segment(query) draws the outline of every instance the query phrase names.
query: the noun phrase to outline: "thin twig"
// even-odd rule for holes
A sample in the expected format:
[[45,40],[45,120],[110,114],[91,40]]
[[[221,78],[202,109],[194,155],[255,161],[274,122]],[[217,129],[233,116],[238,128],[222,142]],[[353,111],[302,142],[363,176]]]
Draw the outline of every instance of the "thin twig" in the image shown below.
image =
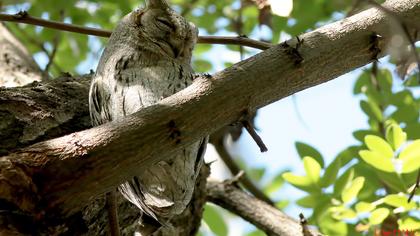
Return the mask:
[[54,38],[52,47],[53,47],[52,51],[48,56],[48,62],[44,69],[44,73],[48,74],[49,69],[54,62],[54,58],[58,49],[58,47],[60,39],[59,35],[58,35]]
[[110,235],[113,236],[120,236],[119,222],[118,217],[118,206],[116,200],[116,195],[117,193],[115,189],[105,194],[107,195],[106,196],[106,207],[108,215],[109,231]]
[[[29,24],[54,29],[89,35],[104,37],[110,37],[111,31],[104,30],[90,27],[84,27],[65,23],[56,21],[46,20],[39,18],[30,16],[27,12],[20,12],[14,15],[6,14],[0,14],[0,21],[5,21],[21,23]],[[209,44],[240,45],[259,49],[264,50],[269,48],[273,46],[272,44],[251,39],[242,37],[235,37],[213,36],[199,36],[198,43],[205,44]]]
[[[57,34],[54,38],[52,44],[52,50],[50,54],[48,56],[48,62],[44,69],[44,72],[47,76],[50,67],[53,63],[56,53],[58,49],[59,43],[61,38],[61,34]],[[63,20],[64,18],[64,11],[61,11],[60,14],[60,20]]]
[[29,24],[38,26],[42,26],[48,28],[55,29],[77,33],[92,35],[103,37],[109,37],[112,33],[109,31],[103,30],[90,27],[83,27],[71,24],[56,21],[48,20],[43,20],[45,19],[30,16],[27,12],[22,11],[14,15],[6,14],[0,14],[0,20],[3,21],[15,22]]
[[408,203],[409,201],[410,203],[413,198],[418,188],[419,190],[420,186],[420,170],[419,168],[418,172],[415,186],[413,188],[408,199]]
[[253,139],[259,147],[261,152],[265,152],[268,151],[268,150],[265,144],[261,138],[256,132],[255,129],[249,120],[243,120],[241,122],[244,127],[248,132]]
[[[210,143],[212,143],[220,157],[226,165],[229,170],[232,174],[232,175],[236,176],[242,171],[235,161],[234,161],[232,157],[228,152],[224,144],[225,136],[223,131],[217,132],[211,135],[210,139]],[[244,173],[239,180],[242,185],[253,195],[257,198],[273,206],[276,204],[255,185],[251,179]]]
[[235,45],[240,45],[254,48],[258,49],[265,50],[273,46],[273,44],[265,42],[259,41],[244,37],[239,36],[239,37],[214,36],[200,36],[198,40],[198,43],[205,44],[214,44]]

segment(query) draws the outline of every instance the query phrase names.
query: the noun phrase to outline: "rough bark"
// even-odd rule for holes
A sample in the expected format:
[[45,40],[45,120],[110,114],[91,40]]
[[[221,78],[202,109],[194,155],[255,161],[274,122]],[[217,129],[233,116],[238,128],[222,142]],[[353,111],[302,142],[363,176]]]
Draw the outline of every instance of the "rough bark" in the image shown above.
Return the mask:
[[[303,35],[304,44],[298,49],[304,61],[296,60],[296,53],[291,47],[280,45],[273,48],[217,74],[212,78],[202,78],[195,82],[192,86],[154,106],[145,109],[121,122],[113,123],[35,145],[0,159],[0,194],[3,206],[7,206],[21,217],[41,220],[55,213],[68,216],[74,214],[93,197],[98,196],[131,176],[134,172],[166,157],[161,153],[170,153],[227,124],[237,121],[245,110],[253,110],[306,88],[325,82],[371,61],[374,55],[371,49],[371,35],[373,31],[382,35],[380,46],[382,50],[393,35],[389,30],[388,17],[372,9],[344,20]],[[388,3],[407,23],[411,27],[418,29],[420,20],[420,1],[389,1]],[[175,121],[177,131],[181,133],[180,139],[174,140],[170,138],[173,127],[168,127],[169,121]],[[140,148],[132,150],[133,146]]]
[[90,123],[88,107],[88,93],[90,80],[89,76],[75,78],[63,77],[47,83],[35,83],[27,86],[15,88],[0,88],[0,154],[6,154],[6,153],[37,142],[61,136],[91,127]]
[[0,86],[11,87],[21,86],[25,85],[34,81],[40,81],[42,77],[42,73],[41,71],[27,50],[13,34],[0,22],[0,68],[2,68],[0,71]]

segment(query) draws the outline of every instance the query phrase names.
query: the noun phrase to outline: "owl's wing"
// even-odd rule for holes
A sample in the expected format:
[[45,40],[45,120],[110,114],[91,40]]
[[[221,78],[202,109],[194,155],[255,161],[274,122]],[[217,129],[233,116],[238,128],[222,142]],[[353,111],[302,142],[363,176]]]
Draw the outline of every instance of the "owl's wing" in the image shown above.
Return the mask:
[[172,160],[168,162],[164,161],[158,163],[152,166],[131,180],[126,182],[118,187],[122,195],[136,206],[143,212],[150,216],[163,225],[166,225],[168,220],[175,215],[181,214],[190,202],[201,167],[204,161],[204,155],[208,140],[208,136],[200,141],[192,144],[179,152],[173,153]]
[[103,124],[112,120],[112,117],[110,111],[110,98],[111,96],[107,88],[102,81],[100,76],[95,75],[92,80],[89,97],[89,109],[91,120],[92,126],[97,126]]

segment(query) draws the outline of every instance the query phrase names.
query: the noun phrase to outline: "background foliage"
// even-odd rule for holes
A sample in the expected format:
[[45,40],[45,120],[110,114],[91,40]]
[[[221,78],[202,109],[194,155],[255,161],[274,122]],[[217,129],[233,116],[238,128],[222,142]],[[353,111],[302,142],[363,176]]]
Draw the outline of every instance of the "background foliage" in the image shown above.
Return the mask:
[[[393,71],[392,60],[386,59],[380,64],[364,68],[360,73],[354,85],[355,102],[360,99],[360,108],[368,119],[368,128],[354,131],[353,136],[360,142],[356,145],[350,145],[334,157],[325,157],[314,147],[302,142],[296,142],[296,149],[302,160],[303,175],[283,170],[273,174],[268,174],[265,167],[251,167],[239,158],[235,159],[268,196],[276,200],[276,206],[283,209],[289,204],[296,204],[301,208],[310,208],[309,223],[315,225],[324,233],[331,235],[361,235],[372,234],[379,229],[401,229],[420,230],[419,198],[415,196],[412,202],[407,202],[410,187],[414,184],[420,164],[420,124],[419,119],[420,101],[419,84],[414,74],[410,76],[403,83]],[[246,36],[275,43],[282,41],[330,22],[344,18],[353,6],[353,0],[285,0],[279,2],[294,3],[289,16],[280,16],[270,9],[270,1],[260,0],[228,0],[224,1],[208,0],[172,0],[176,10],[200,27],[200,35]],[[65,72],[84,74],[95,68],[106,39],[58,31],[26,25],[8,24],[9,28],[23,41],[43,69],[53,77]],[[2,12],[15,13],[20,10],[27,10],[30,15],[70,23],[106,29],[112,29],[122,16],[139,6],[139,1],[129,0],[122,1],[98,0],[69,0],[65,1],[49,0],[27,0],[11,1],[1,1]],[[194,53],[194,68],[200,72],[213,72],[258,52],[252,49],[235,46],[217,46],[199,44]],[[204,226],[200,234],[228,235],[232,226],[225,220],[234,216],[213,205],[207,205],[204,215]],[[285,181],[306,194],[294,203],[284,193],[280,198]],[[227,58],[214,58],[214,52],[226,51],[235,56]],[[259,230],[249,228],[247,236],[264,235]]]

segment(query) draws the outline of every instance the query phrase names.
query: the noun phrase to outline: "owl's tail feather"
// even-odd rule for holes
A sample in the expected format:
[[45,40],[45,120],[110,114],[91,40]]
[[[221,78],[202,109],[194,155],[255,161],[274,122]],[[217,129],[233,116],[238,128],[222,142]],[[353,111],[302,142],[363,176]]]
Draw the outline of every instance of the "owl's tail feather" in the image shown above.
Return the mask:
[[151,217],[158,222],[161,223],[158,219],[155,213],[146,205],[144,201],[145,199],[138,180],[137,177],[133,177],[132,181],[127,181],[119,186],[118,188],[121,194],[129,201],[140,209],[141,213],[145,213],[149,216]]

